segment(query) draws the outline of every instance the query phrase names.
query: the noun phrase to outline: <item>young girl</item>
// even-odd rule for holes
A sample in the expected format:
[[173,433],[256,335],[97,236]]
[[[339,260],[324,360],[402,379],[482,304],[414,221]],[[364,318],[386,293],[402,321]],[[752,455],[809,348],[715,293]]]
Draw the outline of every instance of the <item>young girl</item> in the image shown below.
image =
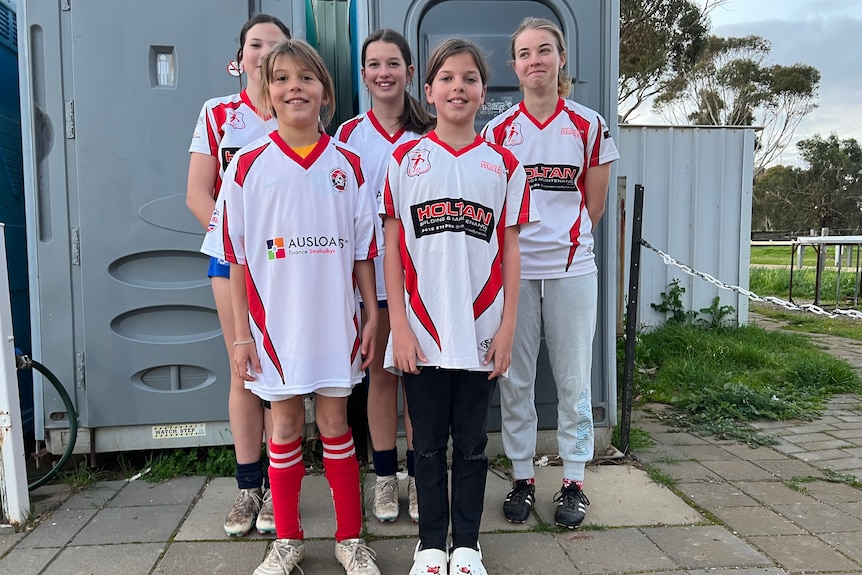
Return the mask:
[[596,112],[565,98],[571,92],[571,81],[565,71],[566,55],[564,38],[559,28],[546,19],[526,18],[512,36],[511,49],[514,69],[524,93],[524,100],[492,120],[482,132],[486,138],[511,150],[525,166],[542,223],[524,230],[520,237],[522,261],[519,308],[510,374],[500,380],[504,450],[513,464],[514,486],[504,502],[504,514],[510,522],[524,522],[530,514],[535,494],[533,463],[538,421],[533,399],[537,362],[542,326],[557,389],[558,403],[558,452],[564,463],[561,491],[556,495],[555,523],[573,529],[582,523],[589,502],[583,491],[584,469],[593,456],[593,429],[590,373],[597,306],[597,270],[594,260],[592,232],[604,212],[610,173],[610,163],[620,157],[603,118]]
[[[233,155],[243,146],[276,128],[276,120],[261,118],[256,107],[259,95],[260,76],[259,63],[275,44],[290,38],[290,30],[277,18],[261,13],[247,21],[240,30],[240,45],[236,61],[248,76],[248,87],[237,94],[208,100],[201,111],[192,140],[187,191],[187,205],[206,230],[209,223],[224,173]],[[259,398],[245,388],[241,378],[232,375],[230,382],[228,410],[237,463],[236,480],[240,491],[224,522],[225,532],[230,536],[244,536],[255,524],[260,533],[275,532],[269,485],[261,459],[261,441],[265,428],[271,428],[271,416]],[[212,257],[209,269],[214,298],[226,346],[231,356],[234,330],[229,283],[229,263]]]
[[[335,138],[362,151],[362,167],[368,182],[368,192],[376,194],[375,205],[379,204],[388,163],[394,149],[402,143],[418,138],[432,127],[434,120],[407,91],[407,86],[412,82],[414,71],[409,45],[402,35],[390,29],[383,29],[370,33],[361,48],[362,78],[372,98],[372,109],[344,123],[336,131]],[[378,325],[376,357],[370,366],[367,414],[373,449],[372,456],[377,479],[374,490],[373,513],[379,521],[395,521],[399,514],[396,440],[398,413],[397,408],[398,376],[383,369],[383,357],[389,330],[389,321],[381,255],[375,259],[375,275],[377,279]],[[419,518],[414,473],[413,435],[408,413],[405,408],[404,423],[407,437],[408,509],[411,519],[416,523]]]
[[367,302],[376,297],[373,258],[378,254],[373,197],[366,190],[358,154],[318,131],[322,111],[324,124],[331,119],[335,90],[322,58],[307,43],[291,39],[275,47],[262,62],[262,107],[278,120],[278,129],[241,149],[229,167],[202,251],[231,261],[231,291],[235,318],[234,371],[257,396],[271,402],[274,428],[270,444],[270,478],[277,537],[263,563],[254,571],[255,575],[287,574],[305,557],[299,509],[300,487],[305,472],[300,434],[304,424],[303,394],[317,393],[316,419],[323,448],[324,467],[333,497],[337,523],[335,555],[348,575],[378,575],[373,553],[360,538],[362,519],[358,462],[345,408],[352,386],[362,381],[362,371],[373,359],[377,309],[370,305],[361,333],[355,285]]
[[[390,307],[391,334],[384,365],[403,373],[414,434],[416,477],[419,500],[419,537],[411,574],[447,573],[447,535],[450,518],[452,525],[452,550],[448,572],[485,574],[478,541],[487,471],[487,416],[497,377],[508,369],[514,332],[519,276],[518,226],[534,219],[525,172],[511,153],[476,136],[474,119],[486,93],[488,66],[477,45],[465,40],[450,38],[430,54],[424,94],[437,111],[437,128],[426,136],[397,148],[389,165],[381,209],[388,248],[384,257],[385,280]],[[447,485],[447,448],[451,428],[453,449],[451,508]]]

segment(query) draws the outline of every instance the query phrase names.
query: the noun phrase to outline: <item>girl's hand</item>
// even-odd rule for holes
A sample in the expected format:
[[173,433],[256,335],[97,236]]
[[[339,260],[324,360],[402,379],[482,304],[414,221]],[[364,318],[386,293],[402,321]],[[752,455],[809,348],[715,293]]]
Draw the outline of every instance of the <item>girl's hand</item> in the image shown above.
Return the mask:
[[366,319],[362,329],[361,338],[361,343],[360,352],[363,358],[361,369],[364,370],[371,364],[375,357],[375,350],[377,326],[376,319]]
[[408,327],[396,330],[392,330],[393,354],[393,360],[395,367],[403,372],[418,375],[420,370],[417,364],[417,358],[424,363],[428,361],[420,347],[417,339],[413,331]]
[[511,364],[511,354],[514,336],[514,329],[501,327],[495,335],[487,352],[483,363],[486,365],[493,361],[494,365],[493,371],[489,373],[488,379],[491,380],[501,375],[506,372]]
[[250,372],[257,373],[261,373],[262,369],[256,349],[255,343],[253,342],[234,346],[233,369],[236,376],[245,381],[255,381],[255,377]]

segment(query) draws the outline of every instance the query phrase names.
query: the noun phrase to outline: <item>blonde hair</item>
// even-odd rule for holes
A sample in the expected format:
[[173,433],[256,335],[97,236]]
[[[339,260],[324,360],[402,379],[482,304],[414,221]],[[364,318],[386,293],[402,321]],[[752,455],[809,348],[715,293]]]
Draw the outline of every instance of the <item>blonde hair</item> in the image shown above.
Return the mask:
[[[566,43],[562,32],[558,26],[546,18],[527,17],[521,23],[512,35],[510,49],[513,62],[516,58],[515,49],[515,43],[520,34],[527,30],[535,30],[544,31],[550,33],[554,39],[559,54],[566,54]],[[572,87],[572,80],[568,72],[565,68],[559,68],[558,73],[557,92],[560,97],[566,97],[570,95]]]
[[275,117],[275,111],[269,95],[269,87],[273,80],[276,59],[282,56],[289,58],[299,67],[310,71],[322,83],[324,96],[330,102],[321,107],[321,123],[326,126],[332,120],[335,110],[335,91],[333,81],[322,58],[314,48],[304,41],[297,39],[288,39],[274,47],[265,57],[261,65],[261,81],[259,109],[269,115]]

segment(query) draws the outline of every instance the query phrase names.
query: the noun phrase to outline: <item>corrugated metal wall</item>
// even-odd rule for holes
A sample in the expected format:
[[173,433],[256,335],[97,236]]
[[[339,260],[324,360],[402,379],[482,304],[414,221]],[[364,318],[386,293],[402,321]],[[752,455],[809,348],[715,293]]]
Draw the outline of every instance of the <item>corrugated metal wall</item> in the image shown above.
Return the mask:
[[[755,133],[753,128],[678,127],[621,125],[619,131],[620,156],[618,176],[625,178],[625,258],[624,268],[625,280],[620,297],[625,297],[628,290],[629,261],[635,184],[641,184],[645,187],[642,237],[652,245],[695,269],[709,274],[726,283],[748,288],[749,250]],[[659,326],[667,317],[653,309],[650,304],[661,302],[660,295],[676,277],[685,289],[682,300],[685,309],[694,310],[709,307],[715,297],[720,296],[720,304],[733,306],[736,311],[730,318],[746,324],[748,312],[748,299],[666,265],[654,251],[642,248],[637,322],[642,326]]]

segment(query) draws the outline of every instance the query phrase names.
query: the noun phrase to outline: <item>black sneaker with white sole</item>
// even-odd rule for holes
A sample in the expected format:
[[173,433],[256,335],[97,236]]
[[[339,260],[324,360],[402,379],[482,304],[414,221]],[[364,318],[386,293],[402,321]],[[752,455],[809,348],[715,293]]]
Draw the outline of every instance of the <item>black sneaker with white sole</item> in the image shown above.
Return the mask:
[[570,486],[564,487],[554,496],[554,500],[558,503],[555,513],[555,521],[556,525],[573,529],[577,528],[585,518],[586,506],[591,504],[581,488],[573,482]]
[[505,517],[509,522],[518,523],[523,523],[529,518],[531,510],[533,506],[535,497],[535,485],[526,480],[516,480],[513,485],[513,489],[508,494],[504,502],[503,508]]

